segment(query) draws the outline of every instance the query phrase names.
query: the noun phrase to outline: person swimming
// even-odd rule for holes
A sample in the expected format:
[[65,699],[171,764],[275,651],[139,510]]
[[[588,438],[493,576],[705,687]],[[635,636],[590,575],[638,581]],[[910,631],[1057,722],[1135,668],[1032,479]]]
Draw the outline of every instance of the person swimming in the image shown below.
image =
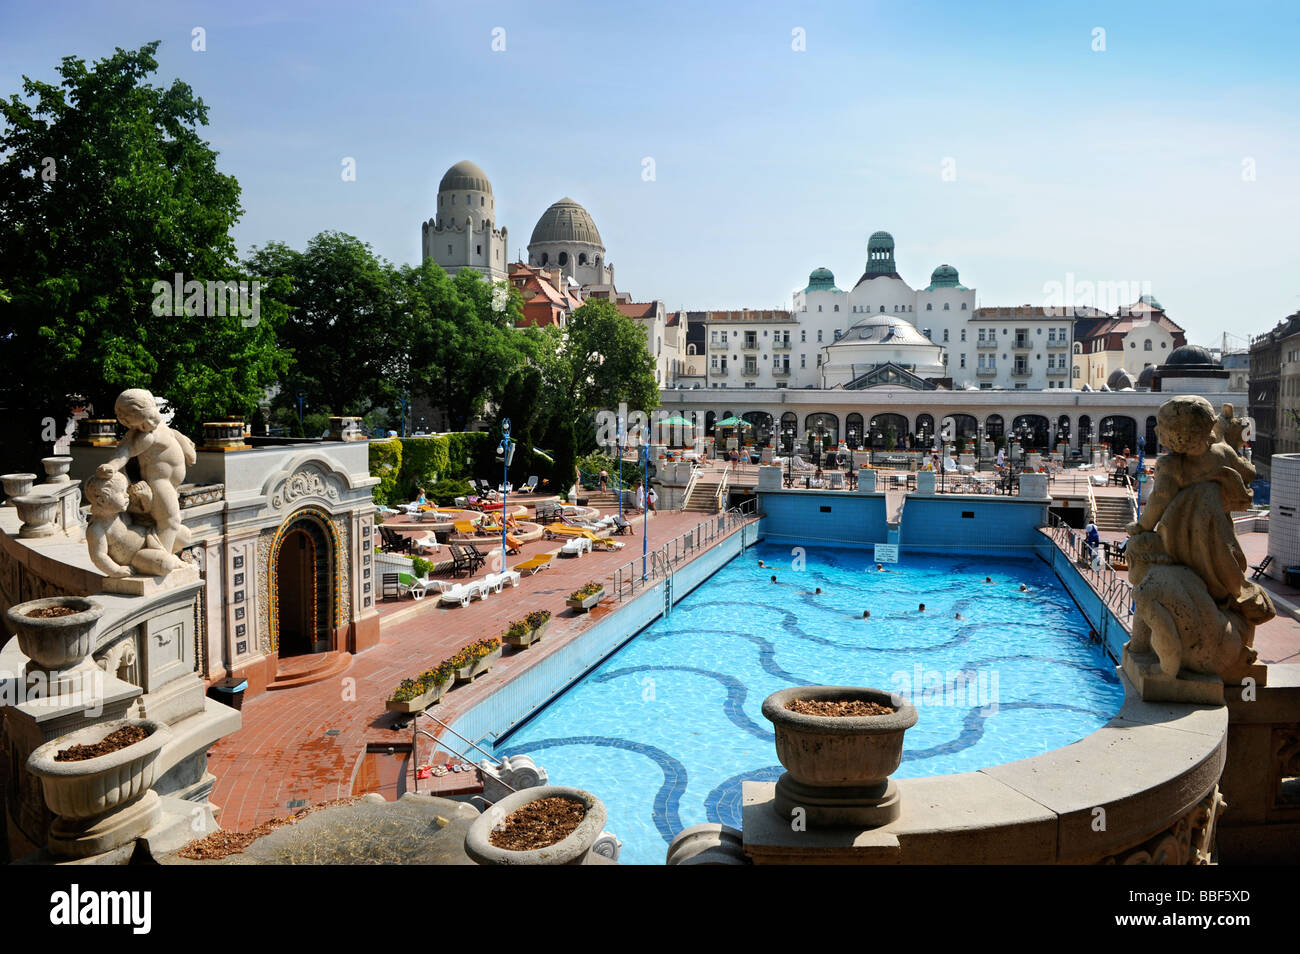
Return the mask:
[[987,576],[986,577],[984,582],[987,583],[992,583],[995,581],[992,581],[991,577]]
[[759,559],[757,564],[759,568],[768,568],[765,563],[762,559]]
[[819,595],[823,592],[822,591],[820,587],[817,587],[815,591],[815,595]]
[[960,612],[956,612],[958,613],[955,613],[955,619],[958,620],[963,620],[963,616]]
[[1026,584],[1022,583],[1019,587],[1019,592],[1027,592],[1028,588]]
[[918,612],[922,612],[922,613],[926,611],[926,608],[924,603],[920,603],[918,608]]
[[778,578],[774,575],[772,575],[770,579],[772,583],[776,583]]
[[876,572],[880,572],[884,570],[883,564],[877,563],[876,566]]
[[864,610],[861,618],[865,620],[870,618],[870,610]]

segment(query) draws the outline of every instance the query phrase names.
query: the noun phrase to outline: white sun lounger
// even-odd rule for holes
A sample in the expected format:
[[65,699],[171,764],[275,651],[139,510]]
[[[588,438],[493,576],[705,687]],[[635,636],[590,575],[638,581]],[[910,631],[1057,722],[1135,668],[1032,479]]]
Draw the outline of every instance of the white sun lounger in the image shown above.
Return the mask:
[[591,540],[586,537],[573,537],[566,542],[560,550],[561,554],[567,556],[574,556],[581,558],[584,552],[588,553],[591,552]]
[[492,590],[481,580],[473,580],[466,582],[457,582],[442,590],[439,600],[445,605],[453,605],[457,603],[463,606],[468,606],[475,595],[481,600],[485,600]]
[[482,581],[496,593],[500,593],[506,584],[516,587],[518,586],[521,578],[521,574],[513,570],[508,570],[498,573],[488,573]]

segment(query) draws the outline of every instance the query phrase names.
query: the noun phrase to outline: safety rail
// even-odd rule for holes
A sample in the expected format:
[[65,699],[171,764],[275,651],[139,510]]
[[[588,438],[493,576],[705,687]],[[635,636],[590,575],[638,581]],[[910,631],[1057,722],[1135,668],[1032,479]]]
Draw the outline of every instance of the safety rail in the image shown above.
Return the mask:
[[635,595],[638,587],[644,588],[654,581],[670,575],[674,569],[698,551],[702,550],[758,514],[758,498],[751,498],[730,509],[701,521],[695,528],[677,536],[645,555],[634,559],[616,569],[613,575],[614,594],[620,602]]
[[[412,727],[412,760],[415,764],[416,772],[413,791],[418,793],[419,766],[418,751],[418,736],[424,735],[435,743],[430,753],[430,762],[439,745],[461,759],[465,759],[465,755],[457,751],[440,738],[419,726],[418,721],[421,716],[427,717],[460,740],[487,757],[496,768],[501,768],[501,760],[458,733],[448,725],[426,711],[413,712]],[[517,791],[503,780],[498,779],[501,785],[513,792]]]
[[1087,523],[1095,523],[1097,516],[1097,509],[1096,500],[1091,479],[1088,480],[1087,487]]
[[685,510],[689,502],[691,496],[703,472],[703,468],[697,463],[692,466],[690,477],[684,492],[680,509]]
[[[1080,560],[1078,554],[1082,551],[1090,557],[1097,556],[1093,548],[1088,546],[1085,539],[1076,535],[1077,531],[1054,514],[1049,519],[1048,532],[1054,543],[1077,567],[1080,572],[1109,609],[1126,625],[1131,625],[1133,613],[1133,587],[1126,577],[1121,575],[1104,558]],[[1101,568],[1093,569],[1099,561]]]
[[722,512],[725,508],[725,503],[729,489],[729,474],[724,472],[721,480],[719,481],[715,495],[715,512]]

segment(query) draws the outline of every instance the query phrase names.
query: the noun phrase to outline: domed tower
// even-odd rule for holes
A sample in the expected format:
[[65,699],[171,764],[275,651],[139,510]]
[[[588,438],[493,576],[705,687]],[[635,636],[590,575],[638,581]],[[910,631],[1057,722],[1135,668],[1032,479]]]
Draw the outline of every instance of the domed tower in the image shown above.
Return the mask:
[[594,222],[588,212],[573,199],[565,197],[550,206],[539,219],[532,233],[528,247],[529,264],[536,267],[559,268],[564,276],[571,277],[581,285],[613,285],[614,269],[605,262],[605,247]]
[[898,278],[895,264],[894,253],[895,243],[891,234],[883,231],[877,231],[870,236],[868,243],[868,254],[864,276],[886,276]]
[[804,290],[805,292],[826,291],[836,291],[834,276],[831,270],[825,267],[819,267],[810,272],[808,285]]
[[439,184],[436,216],[422,224],[422,256],[424,260],[432,259],[452,276],[462,268],[474,268],[490,281],[505,281],[507,277],[507,229],[496,227],[494,200],[491,184],[483,170],[470,160],[462,160],[446,171]]

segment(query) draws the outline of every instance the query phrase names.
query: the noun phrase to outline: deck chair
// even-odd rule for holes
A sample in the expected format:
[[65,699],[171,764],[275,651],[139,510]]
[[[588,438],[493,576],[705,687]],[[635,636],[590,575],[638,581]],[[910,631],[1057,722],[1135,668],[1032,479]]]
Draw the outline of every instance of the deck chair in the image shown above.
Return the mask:
[[544,531],[545,537],[549,540],[558,537],[570,537],[581,536],[586,532],[585,528],[576,527],[560,522],[555,522],[545,526]]
[[539,481],[537,476],[535,475],[529,477],[527,481],[517,492],[522,493],[531,493],[535,491]]
[[382,525],[378,527],[381,538],[381,550],[385,552],[394,552],[405,553],[410,551],[412,545],[408,539],[391,528]]
[[1259,565],[1252,565],[1251,568],[1253,571],[1251,578],[1253,580],[1259,580],[1266,572],[1273,560],[1273,556],[1268,554]]
[[383,573],[381,581],[381,600],[386,600],[390,598],[400,599],[401,595],[400,584],[400,573]]
[[452,546],[460,552],[464,559],[468,561],[469,569],[471,573],[476,569],[482,566],[486,563],[487,555],[481,551],[474,544],[453,544]]
[[551,553],[535,556],[527,560],[515,565],[514,570],[522,573],[526,572],[532,575],[539,571],[547,568],[555,555]]
[[614,533],[618,535],[629,534],[635,535],[634,531],[630,522],[626,518],[616,514],[614,517]]
[[478,535],[479,531],[478,527],[473,521],[467,520],[457,520],[453,522],[454,531],[459,534],[473,536]]

